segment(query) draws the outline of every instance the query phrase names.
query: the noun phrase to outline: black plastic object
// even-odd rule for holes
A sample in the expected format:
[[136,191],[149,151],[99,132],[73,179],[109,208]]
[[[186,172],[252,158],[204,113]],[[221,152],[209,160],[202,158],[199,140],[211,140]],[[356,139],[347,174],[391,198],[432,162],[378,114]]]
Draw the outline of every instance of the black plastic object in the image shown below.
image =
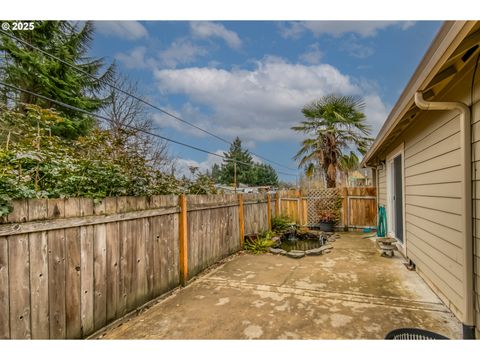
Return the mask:
[[385,339],[390,340],[448,340],[448,338],[444,336],[427,330],[412,328],[401,328],[390,331],[386,336]]
[[475,335],[475,326],[468,325],[464,324],[462,324],[463,330],[463,339],[467,340],[471,340],[476,338]]

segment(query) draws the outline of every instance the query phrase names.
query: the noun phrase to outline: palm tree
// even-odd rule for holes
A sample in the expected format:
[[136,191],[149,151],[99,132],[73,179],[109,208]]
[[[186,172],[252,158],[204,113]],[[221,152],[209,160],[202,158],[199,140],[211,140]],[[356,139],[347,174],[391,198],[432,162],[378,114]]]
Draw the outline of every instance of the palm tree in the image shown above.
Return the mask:
[[347,186],[349,186],[348,182],[349,174],[350,171],[355,170],[359,167],[359,159],[355,152],[351,151],[350,150],[350,154],[346,154],[341,156],[339,162],[339,167],[344,173],[346,177],[347,181]]
[[312,103],[305,106],[302,110],[303,115],[307,119],[291,129],[312,136],[302,141],[300,150],[293,158],[299,161],[299,167],[305,166],[307,170],[307,175],[312,174],[316,166],[323,172],[328,188],[335,187],[337,170],[342,153],[347,149],[355,149],[364,155],[372,139],[368,136],[371,128],[365,123],[366,118],[363,111],[365,105],[360,97],[349,96],[327,95]]

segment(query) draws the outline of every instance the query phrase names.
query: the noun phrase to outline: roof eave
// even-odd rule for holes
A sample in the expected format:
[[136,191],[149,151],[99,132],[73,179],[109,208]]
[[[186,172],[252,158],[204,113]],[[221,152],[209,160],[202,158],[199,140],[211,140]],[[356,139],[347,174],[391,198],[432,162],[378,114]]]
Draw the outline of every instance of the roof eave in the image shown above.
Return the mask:
[[413,74],[386,120],[370,148],[361,161],[361,167],[372,166],[372,160],[385,139],[390,135],[407,111],[411,108],[414,103],[414,96],[415,92],[425,88],[463,39],[473,27],[476,21],[446,21],[442,26]]

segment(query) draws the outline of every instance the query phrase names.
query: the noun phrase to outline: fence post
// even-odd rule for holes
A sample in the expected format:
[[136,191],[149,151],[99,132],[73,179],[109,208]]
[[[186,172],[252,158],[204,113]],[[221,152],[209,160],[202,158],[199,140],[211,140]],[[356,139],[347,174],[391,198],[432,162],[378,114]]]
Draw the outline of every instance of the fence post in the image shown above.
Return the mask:
[[267,213],[268,229],[271,230],[272,228],[271,210],[271,197],[269,193],[267,193]]
[[278,190],[275,195],[275,216],[278,217],[280,216],[280,198]]
[[181,194],[179,198],[180,213],[179,226],[179,237],[180,245],[179,250],[180,262],[180,280],[183,286],[187,283],[188,279],[188,235],[187,212],[187,200],[185,194]]
[[244,241],[245,230],[244,225],[244,204],[243,197],[242,193],[237,195],[239,207],[239,221],[240,249],[243,249]]

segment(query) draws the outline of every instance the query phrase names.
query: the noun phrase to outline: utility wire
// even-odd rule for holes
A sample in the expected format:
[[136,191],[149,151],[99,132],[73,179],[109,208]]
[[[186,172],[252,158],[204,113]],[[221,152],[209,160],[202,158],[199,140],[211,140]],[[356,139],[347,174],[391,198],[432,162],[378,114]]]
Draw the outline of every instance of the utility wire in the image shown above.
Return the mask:
[[[110,123],[113,123],[113,121],[107,117],[87,111],[82,109],[45,96],[40,94],[5,83],[0,80],[0,85],[25,93],[50,102],[69,109],[74,110],[93,117],[104,120]],[[125,127],[159,138],[169,142],[193,149],[194,150],[205,153],[224,159],[225,161],[229,161],[240,164],[248,166],[254,166],[255,164],[246,163],[238,160],[230,159],[225,156],[194,146],[156,134],[147,130],[141,129],[134,126],[128,125],[124,125]],[[280,171],[276,171],[277,173],[290,176],[297,176],[297,174],[293,174]]]
[[[113,89],[133,98],[138,101],[159,111],[175,119],[217,139],[228,144],[232,143],[226,139],[200,127],[173,114],[137,96],[126,91],[107,81],[104,82]],[[33,45],[28,42],[17,37],[1,29],[0,32],[9,37],[40,52],[45,55],[54,59],[76,70],[89,77],[98,81],[101,79],[85,71],[76,65],[68,62]],[[296,169],[283,165],[275,161],[266,158],[260,155],[250,151],[251,154],[266,161],[290,170],[296,171]]]

